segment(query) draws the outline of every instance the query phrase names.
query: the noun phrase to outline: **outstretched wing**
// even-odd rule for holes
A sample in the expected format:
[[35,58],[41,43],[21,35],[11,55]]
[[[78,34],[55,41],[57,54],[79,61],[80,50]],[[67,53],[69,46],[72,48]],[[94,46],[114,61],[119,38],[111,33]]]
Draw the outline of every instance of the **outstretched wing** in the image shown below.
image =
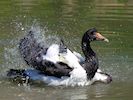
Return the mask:
[[34,36],[33,31],[30,31],[29,34],[27,34],[24,38],[20,40],[19,49],[20,53],[24,59],[27,63],[28,65],[32,65],[33,67],[36,66],[38,65],[35,63],[38,63],[40,59],[37,59],[37,57],[41,58],[41,55],[46,54],[47,48],[41,47],[40,45],[36,40]]
[[[24,59],[27,63],[29,65],[42,72],[46,75],[54,76],[59,77],[65,76],[69,76],[71,74],[69,74],[72,70],[72,68],[71,68],[66,64],[62,62],[59,62],[55,63],[45,59],[43,59],[43,56],[47,54],[48,47],[47,49],[47,47],[43,47],[39,44],[41,43],[38,43],[34,36],[34,35],[33,31],[30,31],[29,34],[27,34],[24,38],[20,40],[19,49],[20,53]],[[61,49],[63,48],[58,48]]]

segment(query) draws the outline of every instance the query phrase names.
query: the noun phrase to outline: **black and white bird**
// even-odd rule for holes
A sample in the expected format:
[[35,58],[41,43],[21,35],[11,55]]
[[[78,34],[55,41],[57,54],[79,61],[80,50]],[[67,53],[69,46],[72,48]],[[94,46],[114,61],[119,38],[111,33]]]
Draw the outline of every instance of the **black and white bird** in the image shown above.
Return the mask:
[[[99,68],[98,59],[95,52],[92,49],[90,45],[91,42],[96,40],[99,41],[104,41],[109,42],[107,38],[103,37],[95,28],[92,28],[85,32],[82,38],[81,47],[82,45],[82,50],[84,54],[84,57],[82,57],[79,53],[75,52],[73,52],[65,45],[63,40],[62,39],[60,44],[53,44],[48,47],[42,46],[38,42],[35,38],[34,36],[34,32],[32,31],[30,31],[28,35],[27,35],[22,39],[21,39],[19,47],[20,53],[28,65],[33,67],[33,69],[27,69],[23,70],[23,72],[20,71],[17,73],[22,72],[20,73],[27,76],[32,80],[39,80],[50,85],[58,86],[59,85],[73,86],[77,85],[80,86],[88,85],[92,84],[96,82],[110,83],[112,80],[111,76],[109,74],[105,73],[102,72]],[[16,73],[14,72],[18,70],[10,70],[8,74],[9,75],[11,75],[11,73]]]

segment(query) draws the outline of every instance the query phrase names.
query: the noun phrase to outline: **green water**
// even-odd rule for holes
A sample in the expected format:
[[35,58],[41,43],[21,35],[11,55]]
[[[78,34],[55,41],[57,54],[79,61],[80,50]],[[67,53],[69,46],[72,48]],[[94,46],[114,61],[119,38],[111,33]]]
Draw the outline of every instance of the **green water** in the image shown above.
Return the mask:
[[[1,0],[0,3],[0,65],[0,100],[132,100],[133,94],[133,58],[133,41],[132,43],[133,35],[133,0],[71,0]],[[107,85],[103,84],[96,84],[91,86],[81,87],[49,87],[44,85],[38,86],[40,85],[22,86],[18,86],[17,84],[13,83],[5,78],[6,71],[10,68],[23,68],[28,67],[23,61],[17,49],[18,45],[19,39],[27,33],[25,32],[32,27],[35,29],[39,27],[41,30],[41,34],[45,34],[53,38],[63,38],[70,49],[82,53],[80,45],[82,35],[86,30],[90,28],[95,27],[105,36],[111,41],[108,43],[98,42],[92,43],[92,47],[97,53],[99,57],[100,64],[100,68],[104,71],[112,75],[113,79],[112,83]]]

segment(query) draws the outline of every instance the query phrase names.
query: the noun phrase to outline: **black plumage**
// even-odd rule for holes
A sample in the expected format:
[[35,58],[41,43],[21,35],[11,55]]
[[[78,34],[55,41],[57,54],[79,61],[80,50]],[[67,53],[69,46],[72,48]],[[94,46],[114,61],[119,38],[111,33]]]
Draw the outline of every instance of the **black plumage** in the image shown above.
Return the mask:
[[[70,76],[70,72],[74,69],[70,67],[65,63],[61,62],[54,63],[50,61],[46,60],[43,59],[42,55],[45,55],[47,52],[48,47],[42,47],[37,41],[34,36],[33,32],[31,30],[28,35],[27,35],[20,41],[19,48],[20,52],[24,59],[27,63],[27,64],[44,73],[45,75],[59,77],[59,78],[63,76]],[[97,38],[95,34],[97,33],[97,30],[94,28],[91,29],[85,32],[83,36],[81,46],[82,44],[82,50],[85,56],[85,60],[82,64],[81,66],[85,69],[87,73],[87,77],[88,79],[92,79],[97,71],[98,67],[98,59],[95,52],[91,49],[90,42],[96,40],[97,40]],[[65,46],[63,40],[60,45],[59,51],[60,53],[65,52],[67,47]]]

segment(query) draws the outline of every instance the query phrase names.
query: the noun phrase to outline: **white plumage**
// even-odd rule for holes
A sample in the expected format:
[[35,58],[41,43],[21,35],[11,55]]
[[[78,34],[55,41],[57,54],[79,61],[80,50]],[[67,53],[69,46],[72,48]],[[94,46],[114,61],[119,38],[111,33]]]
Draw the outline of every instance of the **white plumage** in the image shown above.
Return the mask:
[[105,82],[105,84],[108,77],[106,75],[102,74],[101,75],[102,71],[99,69],[98,69],[93,79],[91,80],[87,80],[87,74],[85,70],[83,68],[79,63],[80,61],[81,63],[84,59],[80,54],[76,52],[72,53],[69,49],[67,49],[67,53],[61,54],[59,54],[59,45],[55,44],[54,44],[50,46],[48,50],[46,55],[43,56],[43,59],[46,59],[55,63],[59,61],[61,61],[68,64],[70,67],[74,68],[72,72],[70,72],[70,77],[64,76],[60,78],[55,77],[53,76],[49,76],[42,74],[40,74],[40,71],[33,69],[28,69],[24,72],[31,78],[29,79],[36,81],[40,81],[49,85],[56,86],[62,85],[69,86],[76,86],[74,85],[81,86],[90,85],[97,81]]
[[[79,58],[76,57],[78,56],[76,56],[68,49],[67,48],[67,53],[59,53],[59,45],[55,44],[54,44],[50,46],[47,51],[46,55],[43,56],[43,59],[46,60],[56,63],[58,62],[62,62],[67,63],[69,67],[73,68],[72,72],[70,72],[70,77],[64,78],[65,77],[60,78],[62,79],[54,78],[54,80],[52,81],[55,81],[55,79],[58,80],[55,82],[59,81],[58,84],[61,82],[61,84],[67,84],[67,85],[71,84],[75,84],[78,83],[76,84],[82,83],[82,84],[84,83],[85,84],[87,80],[87,74],[83,67],[79,64]],[[47,78],[46,77],[48,76],[43,77],[42,75],[43,79],[44,80],[46,80],[43,82],[46,82]],[[54,77],[47,77],[49,78],[53,78]],[[49,84],[55,83],[53,82],[51,83]]]

